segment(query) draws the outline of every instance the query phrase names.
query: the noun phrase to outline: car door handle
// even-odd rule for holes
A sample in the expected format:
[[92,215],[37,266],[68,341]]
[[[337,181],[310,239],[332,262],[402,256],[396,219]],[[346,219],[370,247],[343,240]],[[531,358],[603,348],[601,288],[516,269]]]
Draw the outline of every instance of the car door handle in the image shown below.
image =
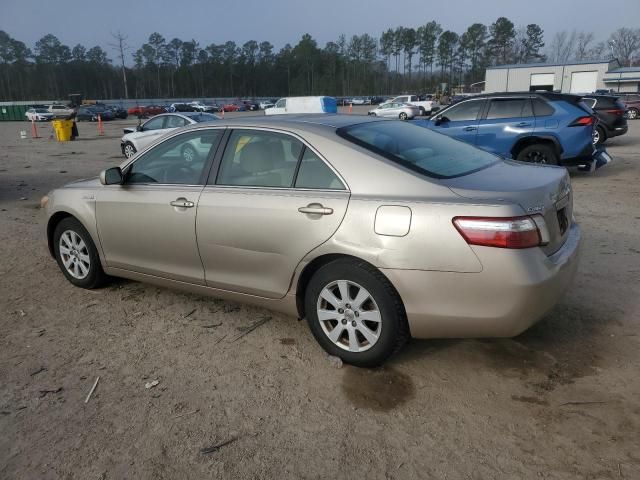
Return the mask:
[[531,126],[531,123],[527,122],[521,122],[516,125],[518,127],[527,127]]
[[477,127],[473,126],[468,126],[463,129],[465,131],[473,131],[477,130]]
[[302,207],[298,208],[298,212],[306,214],[325,215],[329,215],[333,213],[333,208],[324,207],[320,204],[316,203],[313,203],[306,206],[307,207]]
[[195,206],[194,202],[188,201],[187,199],[183,198],[179,198],[175,200],[170,202],[170,205],[176,207],[187,208],[191,208]]

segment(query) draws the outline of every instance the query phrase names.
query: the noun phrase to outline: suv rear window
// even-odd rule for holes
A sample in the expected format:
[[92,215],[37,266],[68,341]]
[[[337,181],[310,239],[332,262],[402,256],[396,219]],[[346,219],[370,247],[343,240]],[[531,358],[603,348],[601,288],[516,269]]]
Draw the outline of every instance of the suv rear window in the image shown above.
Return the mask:
[[358,124],[338,129],[337,134],[347,140],[384,157],[402,166],[431,177],[440,178],[451,178],[466,175],[488,167],[498,162],[498,157],[460,141],[451,138],[419,126],[397,121],[380,121]]
[[536,97],[532,99],[533,109],[534,114],[536,117],[554,115],[555,111],[545,100]]

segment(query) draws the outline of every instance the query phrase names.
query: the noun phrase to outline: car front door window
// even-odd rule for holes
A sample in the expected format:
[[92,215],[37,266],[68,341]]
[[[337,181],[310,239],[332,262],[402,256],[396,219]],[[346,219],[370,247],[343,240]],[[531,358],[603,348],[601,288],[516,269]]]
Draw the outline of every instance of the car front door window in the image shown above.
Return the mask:
[[222,135],[223,130],[219,129],[193,131],[179,135],[161,143],[146,153],[132,164],[126,173],[125,184],[170,184],[193,185],[201,184],[201,180],[207,160],[211,152],[217,145]]
[[465,121],[476,120],[480,111],[483,101],[474,100],[460,103],[452,107],[442,114],[442,118],[446,118],[451,121]]
[[299,158],[304,144],[290,136],[274,132],[245,130],[235,130],[230,137],[223,156],[216,184],[221,185],[261,187],[273,187],[290,188],[293,184],[294,177]]

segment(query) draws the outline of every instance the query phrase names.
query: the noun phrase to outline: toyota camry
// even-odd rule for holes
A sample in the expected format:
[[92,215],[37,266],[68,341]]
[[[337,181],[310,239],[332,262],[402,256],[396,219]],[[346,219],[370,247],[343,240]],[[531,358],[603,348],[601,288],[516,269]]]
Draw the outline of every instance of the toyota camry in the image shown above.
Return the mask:
[[[257,305],[306,319],[312,334],[326,351],[358,366],[376,366],[400,349],[409,338],[516,336],[545,315],[564,294],[577,268],[580,231],[573,218],[571,184],[565,168],[506,160],[451,138],[402,121],[351,115],[310,115],[231,119],[175,129],[116,167],[101,172],[99,177],[74,182],[45,196],[48,246],[66,279],[80,288],[97,288],[111,275]],[[183,147],[195,142],[202,146],[193,156],[182,155]]]

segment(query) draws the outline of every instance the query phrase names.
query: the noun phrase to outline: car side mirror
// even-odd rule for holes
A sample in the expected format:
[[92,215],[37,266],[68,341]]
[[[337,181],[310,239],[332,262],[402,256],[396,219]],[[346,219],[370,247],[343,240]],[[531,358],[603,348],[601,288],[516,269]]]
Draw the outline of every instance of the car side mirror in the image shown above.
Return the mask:
[[100,181],[102,185],[120,185],[123,183],[124,179],[122,171],[119,167],[113,167],[102,171],[100,174]]
[[142,132],[143,130],[143,129],[142,125],[137,125],[136,130],[138,132]]

